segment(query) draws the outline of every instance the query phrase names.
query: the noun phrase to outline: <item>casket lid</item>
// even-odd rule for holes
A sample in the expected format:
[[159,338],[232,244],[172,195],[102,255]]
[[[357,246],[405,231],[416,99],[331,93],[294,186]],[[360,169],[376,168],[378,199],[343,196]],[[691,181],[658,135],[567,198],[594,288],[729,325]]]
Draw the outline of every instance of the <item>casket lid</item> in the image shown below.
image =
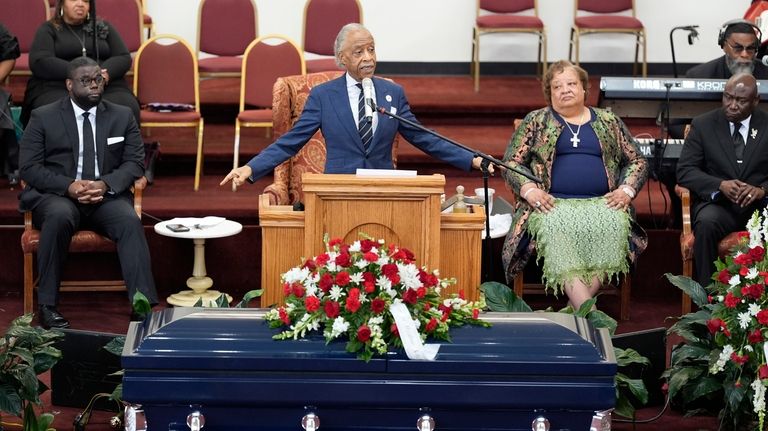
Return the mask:
[[366,363],[345,351],[345,342],[326,343],[320,334],[297,340],[280,341],[271,339],[279,330],[269,328],[263,317],[266,309],[226,309],[172,308],[156,313],[142,323],[133,322],[128,331],[122,362],[125,369],[179,370],[183,369],[249,371],[358,372],[395,373],[461,373],[467,375],[525,375],[613,376],[617,369],[608,330],[597,330],[585,319],[561,313],[487,313],[481,317],[493,325],[489,328],[467,326],[451,329],[452,343],[443,343],[436,361],[409,360],[403,351],[395,351]]

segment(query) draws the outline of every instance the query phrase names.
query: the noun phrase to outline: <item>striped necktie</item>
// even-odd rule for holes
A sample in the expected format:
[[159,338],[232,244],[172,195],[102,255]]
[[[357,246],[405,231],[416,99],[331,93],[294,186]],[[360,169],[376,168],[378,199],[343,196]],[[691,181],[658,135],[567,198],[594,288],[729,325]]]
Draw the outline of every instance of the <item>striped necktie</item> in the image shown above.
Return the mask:
[[356,85],[360,90],[358,102],[358,131],[363,144],[363,148],[367,154],[370,144],[372,140],[372,121],[368,118],[365,117],[365,109],[364,94],[361,83],[357,83]]

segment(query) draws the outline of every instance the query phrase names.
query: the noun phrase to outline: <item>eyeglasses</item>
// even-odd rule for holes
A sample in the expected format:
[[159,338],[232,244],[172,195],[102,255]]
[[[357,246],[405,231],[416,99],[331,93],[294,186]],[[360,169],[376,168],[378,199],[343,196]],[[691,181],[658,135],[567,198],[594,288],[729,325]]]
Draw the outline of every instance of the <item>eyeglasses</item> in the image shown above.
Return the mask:
[[727,41],[725,42],[735,53],[739,54],[746,50],[748,54],[752,54],[752,55],[756,53],[758,49],[758,45],[753,45],[747,46],[745,47],[739,44],[733,45]]
[[90,78],[86,77],[83,77],[78,80],[81,84],[82,86],[87,87],[94,83],[95,81],[96,85],[101,85],[104,81],[104,77],[101,75],[97,75],[95,76]]

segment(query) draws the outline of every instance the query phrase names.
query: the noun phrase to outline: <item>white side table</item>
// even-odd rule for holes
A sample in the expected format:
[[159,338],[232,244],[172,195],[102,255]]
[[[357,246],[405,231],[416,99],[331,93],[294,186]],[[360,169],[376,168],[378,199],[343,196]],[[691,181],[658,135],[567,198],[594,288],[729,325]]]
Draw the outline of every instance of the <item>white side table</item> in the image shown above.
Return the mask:
[[[242,231],[242,224],[227,219],[213,226],[201,228],[192,228],[186,232],[173,232],[166,226],[173,221],[169,220],[155,224],[154,228],[156,233],[164,236],[188,239],[192,239],[194,244],[194,262],[192,276],[187,279],[187,286],[191,289],[170,295],[166,302],[175,306],[194,306],[201,298],[204,304],[216,300],[222,292],[208,289],[213,286],[213,280],[207,276],[205,262],[205,240],[211,238],[220,238],[235,235]],[[227,300],[232,301],[231,297],[227,294]]]

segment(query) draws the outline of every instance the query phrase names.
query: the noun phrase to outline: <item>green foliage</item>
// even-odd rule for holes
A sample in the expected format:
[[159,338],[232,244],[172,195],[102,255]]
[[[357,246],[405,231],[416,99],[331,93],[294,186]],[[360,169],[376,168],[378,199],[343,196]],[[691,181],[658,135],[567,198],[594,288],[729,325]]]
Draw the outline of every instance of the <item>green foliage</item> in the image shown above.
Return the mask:
[[[222,294],[214,300],[209,302],[207,304],[203,302],[202,298],[197,301],[194,305],[194,307],[203,307],[226,308],[230,308],[229,300],[225,294]],[[251,300],[261,296],[264,291],[261,289],[248,291],[243,297],[242,300],[237,303],[233,308],[246,308]]]
[[64,336],[61,332],[31,326],[33,314],[26,314],[13,320],[0,342],[0,412],[5,412],[15,416],[23,416],[24,430],[44,431],[53,420],[53,416],[47,413],[37,417],[33,408],[33,404],[40,405],[40,400],[39,396],[48,389],[46,385],[38,379],[38,375],[47,371],[61,358],[61,352],[53,346],[57,340]]
[[[622,373],[618,372],[615,378],[616,390],[616,402],[615,413],[628,418],[634,417],[636,408],[632,402],[632,397],[642,405],[648,402],[648,392],[642,379],[633,379]],[[485,300],[489,310],[499,312],[529,312],[533,310],[522,298],[518,297],[510,287],[498,282],[486,282],[480,285],[481,292],[485,295]],[[583,303],[579,310],[574,310],[570,305],[558,311],[587,319],[596,328],[606,328],[613,337],[617,327],[617,321],[601,311],[594,308],[597,298],[591,298]],[[633,349],[625,349],[614,348],[618,369],[621,370],[633,364],[644,366],[648,366],[651,362]]]

